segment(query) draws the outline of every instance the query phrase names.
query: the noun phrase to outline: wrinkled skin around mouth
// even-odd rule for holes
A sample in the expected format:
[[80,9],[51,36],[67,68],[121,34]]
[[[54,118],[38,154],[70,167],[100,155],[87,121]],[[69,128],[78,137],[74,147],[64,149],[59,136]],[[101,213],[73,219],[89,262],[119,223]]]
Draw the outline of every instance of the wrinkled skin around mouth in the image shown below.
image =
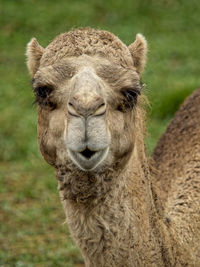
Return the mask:
[[105,115],[101,115],[99,116],[92,116],[87,118],[81,117],[71,116],[68,125],[66,137],[67,143],[66,143],[68,154],[71,159],[74,163],[76,165],[83,170],[91,170],[98,166],[106,157],[108,153],[109,149],[110,140],[110,136],[106,126]]

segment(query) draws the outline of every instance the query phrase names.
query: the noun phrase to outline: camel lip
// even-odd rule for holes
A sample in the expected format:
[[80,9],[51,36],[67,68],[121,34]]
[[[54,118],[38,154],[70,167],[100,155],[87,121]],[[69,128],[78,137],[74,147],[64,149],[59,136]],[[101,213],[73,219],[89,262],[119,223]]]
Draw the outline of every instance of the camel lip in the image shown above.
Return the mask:
[[108,153],[109,147],[105,147],[104,149],[97,151],[93,151],[87,148],[81,152],[77,151],[74,151],[70,149],[68,149],[68,153],[72,161],[81,169],[85,171],[90,171],[95,169],[106,157]]

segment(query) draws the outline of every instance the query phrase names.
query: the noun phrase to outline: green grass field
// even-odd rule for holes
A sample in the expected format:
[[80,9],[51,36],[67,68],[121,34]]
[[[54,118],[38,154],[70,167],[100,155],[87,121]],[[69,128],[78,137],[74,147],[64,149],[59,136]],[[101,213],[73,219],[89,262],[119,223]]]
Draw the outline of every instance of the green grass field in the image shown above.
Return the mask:
[[200,4],[198,0],[145,0],[141,1],[137,0],[107,0],[101,1],[83,0],[61,0],[57,1],[49,0],[38,1],[30,0],[0,0],[0,266],[14,266],[19,267],[26,266],[80,266],[83,262],[79,253],[70,238],[65,221],[64,215],[57,191],[57,186],[53,171],[43,160],[37,147],[36,128],[36,107],[32,105],[33,97],[31,90],[30,81],[25,64],[25,50],[26,44],[33,36],[37,37],[42,46],[46,46],[57,34],[67,31],[72,28],[87,26],[106,29],[118,35],[127,45],[134,40],[136,33],[140,32],[145,35],[149,43],[149,53],[147,67],[142,79],[146,84],[145,93],[149,99],[151,107],[147,112],[148,121],[147,149],[151,152],[161,134],[177,109],[188,94],[200,86]]

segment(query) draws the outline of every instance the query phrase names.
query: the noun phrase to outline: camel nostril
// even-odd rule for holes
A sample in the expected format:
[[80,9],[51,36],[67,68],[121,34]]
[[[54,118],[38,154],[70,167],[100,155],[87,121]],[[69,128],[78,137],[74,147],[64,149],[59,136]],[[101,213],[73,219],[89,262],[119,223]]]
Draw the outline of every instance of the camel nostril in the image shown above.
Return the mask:
[[88,159],[89,159],[97,152],[93,151],[89,150],[91,149],[86,148],[84,151],[80,152],[81,155]]
[[79,115],[79,114],[76,110],[74,106],[71,102],[68,102],[68,113],[73,116],[78,117]]
[[70,115],[87,117],[92,116],[100,116],[105,114],[106,110],[106,104],[103,100],[102,98],[98,97],[84,97],[84,95],[81,99],[81,95],[79,98],[75,98],[75,96],[69,100],[67,105],[68,111],[68,112]]
[[106,104],[104,103],[100,104],[99,106],[96,110],[93,115],[96,116],[100,116],[105,114],[106,110]]

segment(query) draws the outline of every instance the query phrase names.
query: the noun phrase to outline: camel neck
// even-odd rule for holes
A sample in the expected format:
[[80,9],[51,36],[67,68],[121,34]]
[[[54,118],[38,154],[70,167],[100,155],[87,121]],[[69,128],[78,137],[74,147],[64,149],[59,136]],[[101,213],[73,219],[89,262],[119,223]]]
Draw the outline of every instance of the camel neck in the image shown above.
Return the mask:
[[[75,241],[81,250],[86,262],[87,266],[140,266],[148,262],[158,262],[162,267],[162,258],[158,243],[160,233],[157,232],[156,215],[150,186],[148,165],[145,157],[138,162],[137,151],[134,151],[127,165],[119,175],[113,178],[113,182],[105,197],[98,201],[96,205],[89,205],[86,203],[78,203],[71,199],[65,199],[63,203],[66,214],[67,222]],[[60,191],[63,199],[65,191]]]

